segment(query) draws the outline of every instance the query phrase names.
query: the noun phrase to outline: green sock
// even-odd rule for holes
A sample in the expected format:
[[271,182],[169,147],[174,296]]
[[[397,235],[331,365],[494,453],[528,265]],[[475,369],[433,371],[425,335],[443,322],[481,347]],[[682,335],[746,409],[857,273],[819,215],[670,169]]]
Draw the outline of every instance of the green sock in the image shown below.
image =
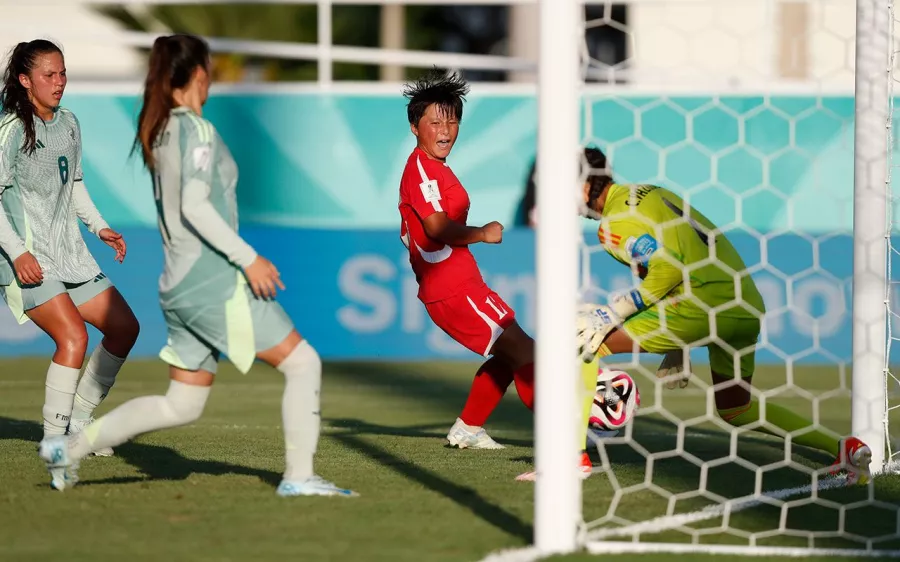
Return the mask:
[[[586,432],[588,429],[591,411],[596,391],[597,381],[599,366],[599,360],[595,358],[590,364],[582,364],[581,369],[582,389],[580,398],[581,398],[582,413],[581,426]],[[583,451],[587,440],[587,435],[579,433],[579,440],[578,449]]]
[[[813,426],[812,422],[784,407],[767,402],[765,414],[765,425],[754,429],[762,432],[781,437],[788,433],[796,432]],[[840,437],[824,428],[820,427],[793,436],[792,442],[826,452],[836,457],[839,455],[839,445]],[[760,418],[760,410],[758,402],[754,397],[749,404],[737,408],[718,410],[720,417],[732,425],[738,427],[758,422]],[[768,426],[774,426],[782,431],[777,431]]]

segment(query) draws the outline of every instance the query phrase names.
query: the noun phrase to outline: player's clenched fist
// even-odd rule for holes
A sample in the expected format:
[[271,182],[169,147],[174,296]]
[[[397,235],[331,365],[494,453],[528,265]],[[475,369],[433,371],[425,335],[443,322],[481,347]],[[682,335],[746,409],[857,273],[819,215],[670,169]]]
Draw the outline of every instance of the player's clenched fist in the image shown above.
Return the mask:
[[504,227],[498,221],[493,221],[481,227],[483,238],[483,242],[488,243],[500,243],[502,240],[502,234]]
[[257,254],[256,259],[248,266],[244,270],[245,274],[253,292],[258,298],[275,298],[276,294],[276,287],[284,291],[285,287],[280,278],[280,274],[275,266],[267,259]]
[[33,285],[40,284],[43,279],[43,274],[41,266],[35,257],[30,252],[26,252],[15,259],[14,264],[15,273],[22,285]]

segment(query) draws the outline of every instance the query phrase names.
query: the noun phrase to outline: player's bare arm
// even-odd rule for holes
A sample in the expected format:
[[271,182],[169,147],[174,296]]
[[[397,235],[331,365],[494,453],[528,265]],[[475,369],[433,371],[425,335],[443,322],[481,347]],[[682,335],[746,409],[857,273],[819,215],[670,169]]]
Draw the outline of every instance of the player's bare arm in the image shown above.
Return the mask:
[[503,226],[497,220],[480,227],[470,227],[459,223],[449,218],[446,212],[439,212],[429,215],[423,222],[426,234],[433,239],[446,244],[457,246],[469,245],[481,242],[496,244],[502,241]]

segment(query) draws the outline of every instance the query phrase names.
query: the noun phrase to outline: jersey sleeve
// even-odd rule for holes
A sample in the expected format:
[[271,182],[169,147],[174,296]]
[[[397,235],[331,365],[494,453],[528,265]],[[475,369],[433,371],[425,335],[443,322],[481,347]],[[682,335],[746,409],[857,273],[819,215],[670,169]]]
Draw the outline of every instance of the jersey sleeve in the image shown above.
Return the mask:
[[[14,185],[16,155],[22,144],[22,132],[17,120],[11,116],[7,116],[0,123],[0,201],[2,201],[2,193]],[[27,251],[26,245],[19,235],[15,232],[7,214],[5,206],[0,205],[0,246],[12,262]]]
[[247,267],[258,257],[253,248],[242,239],[228,224],[216,210],[209,198],[213,181],[215,131],[207,121],[198,121],[186,131],[186,136],[183,140],[181,212],[184,218],[204,240],[209,245],[239,267]]
[[638,289],[645,308],[662,299],[683,281],[682,271],[678,264],[680,260],[657,239],[657,234],[641,221],[631,220],[617,220],[609,223],[608,228],[601,228],[599,234],[601,241],[609,252],[621,262],[635,266],[646,272]]
[[22,144],[22,131],[18,121],[12,116],[5,116],[0,122],[0,190],[4,189],[13,185],[14,181],[16,155]]
[[94,204],[88,192],[83,180],[82,157],[82,140],[80,123],[75,115],[71,114],[74,124],[74,130],[76,145],[76,156],[73,180],[73,204],[77,216],[83,222],[90,232],[96,234],[109,227]]
[[71,117],[74,125],[74,136],[76,144],[76,154],[75,165],[73,175],[73,182],[79,182],[83,180],[82,157],[83,154],[82,149],[82,139],[80,123],[76,116],[70,112]]
[[440,164],[436,165],[430,160],[417,159],[413,180],[419,183],[410,188],[410,203],[417,214],[423,221],[432,214],[439,212],[445,212],[442,203],[445,199],[446,191],[455,186],[449,184]]

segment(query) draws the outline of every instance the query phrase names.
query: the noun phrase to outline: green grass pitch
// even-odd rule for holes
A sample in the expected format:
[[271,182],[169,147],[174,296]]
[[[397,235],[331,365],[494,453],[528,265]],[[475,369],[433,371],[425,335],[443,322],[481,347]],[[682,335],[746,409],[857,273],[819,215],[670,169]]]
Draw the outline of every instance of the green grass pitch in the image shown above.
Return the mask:
[[[282,377],[269,367],[257,366],[245,377],[224,362],[203,418],[192,426],[146,435],[118,448],[114,458],[88,458],[82,463],[80,485],[62,494],[49,490],[47,473],[36,456],[46,359],[25,359],[0,362],[0,560],[19,561],[282,561],[287,560],[476,561],[499,549],[528,545],[532,535],[533,485],[514,481],[515,475],[532,468],[532,418],[511,391],[489,422],[490,433],[508,447],[500,451],[446,450],[443,438],[463,404],[475,366],[461,363],[327,363],[323,391],[323,434],[316,462],[319,474],[361,492],[361,498],[277,498],[273,491],[284,465],[280,417]],[[654,395],[652,386],[639,379],[644,410],[634,423],[634,438],[647,453],[656,453],[652,474],[647,473],[643,454],[628,445],[609,445],[605,449],[621,487],[647,482],[676,494],[698,489],[701,469],[680,458],[657,454],[677,448],[677,432],[661,408],[686,420],[683,449],[701,461],[727,457],[731,446],[728,433],[701,418],[705,410],[704,396],[691,388]],[[864,535],[892,534],[898,525],[895,504],[900,502],[900,480],[886,476],[876,481],[875,495],[887,505],[844,510],[847,528]],[[100,414],[132,397],[166,391],[166,366],[154,361],[128,361]],[[807,393],[786,392],[773,399],[809,415],[811,399],[841,385],[838,372],[832,368],[795,367],[792,381]],[[706,476],[708,490],[730,498],[753,491],[755,472],[736,462],[711,468]],[[785,457],[777,439],[754,433],[739,437],[736,454],[757,465],[775,465]],[[636,521],[664,514],[667,503],[650,489],[623,496],[615,514]],[[820,531],[836,527],[839,509],[800,505],[784,514],[789,528]],[[614,497],[608,476],[596,474],[584,484],[584,513],[589,521],[605,516]],[[762,506],[732,515],[729,527],[749,532],[777,528],[781,510]],[[842,433],[849,431],[849,401],[844,395],[819,402],[820,421]],[[763,489],[772,490],[804,483],[801,472],[778,467],[764,476]],[[697,523],[705,542],[739,544],[742,537],[717,531],[722,518]],[[788,382],[783,368],[761,368],[755,382],[762,388],[777,389]],[[837,506],[866,499],[866,488],[832,490],[821,495]],[[816,469],[830,462],[828,456],[797,446],[792,459],[799,465]],[[615,561],[714,560],[699,555],[602,556]],[[708,503],[686,493],[676,512],[695,511]],[[758,544],[803,546],[805,539],[777,535]],[[646,539],[688,541],[687,534],[675,529]],[[557,560],[600,560],[597,556],[577,555]],[[818,547],[843,544],[836,540],[816,542]],[[898,549],[896,540],[883,546]]]

